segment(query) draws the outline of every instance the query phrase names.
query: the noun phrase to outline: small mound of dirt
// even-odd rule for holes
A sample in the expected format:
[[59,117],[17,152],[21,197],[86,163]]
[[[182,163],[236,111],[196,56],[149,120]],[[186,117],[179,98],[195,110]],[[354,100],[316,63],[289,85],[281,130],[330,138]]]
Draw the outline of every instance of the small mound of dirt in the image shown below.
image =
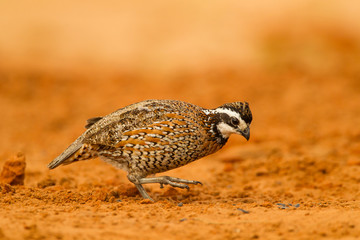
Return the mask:
[[17,154],[5,162],[2,171],[0,175],[0,182],[12,185],[24,185],[25,173],[26,163],[24,154],[20,153]]

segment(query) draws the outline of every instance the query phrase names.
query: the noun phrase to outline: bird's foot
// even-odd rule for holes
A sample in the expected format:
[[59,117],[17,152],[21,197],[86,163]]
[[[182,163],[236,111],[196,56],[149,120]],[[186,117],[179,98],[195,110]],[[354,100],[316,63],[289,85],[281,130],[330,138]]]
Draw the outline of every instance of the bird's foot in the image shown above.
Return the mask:
[[143,184],[154,183],[158,183],[160,184],[160,188],[163,188],[163,185],[169,185],[171,186],[189,190],[189,186],[185,184],[192,184],[196,185],[199,184],[203,184],[199,181],[188,180],[177,178],[166,176],[155,177],[143,178],[138,179],[128,175],[128,179],[135,184],[136,187],[144,199],[148,199],[152,201],[154,201],[148,194],[142,185]]
[[158,177],[144,178],[139,179],[139,183],[141,184],[154,183],[158,183],[160,184],[160,188],[163,188],[163,185],[169,185],[173,187],[177,187],[180,188],[185,189],[185,188],[189,190],[189,186],[185,184],[195,184],[193,185],[199,184],[203,185],[202,184],[201,182],[192,180],[188,180],[177,178],[166,176],[162,176]]

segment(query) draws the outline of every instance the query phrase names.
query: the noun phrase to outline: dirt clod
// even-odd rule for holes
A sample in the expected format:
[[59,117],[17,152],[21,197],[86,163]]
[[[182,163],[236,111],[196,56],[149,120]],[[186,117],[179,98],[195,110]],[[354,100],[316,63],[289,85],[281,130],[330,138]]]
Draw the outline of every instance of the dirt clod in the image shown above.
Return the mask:
[[25,173],[26,163],[24,154],[20,153],[16,154],[18,155],[15,155],[8,160],[4,163],[2,171],[0,175],[0,182],[12,185],[24,185]]
[[154,202],[149,199],[144,199],[139,202],[142,204],[153,204]]

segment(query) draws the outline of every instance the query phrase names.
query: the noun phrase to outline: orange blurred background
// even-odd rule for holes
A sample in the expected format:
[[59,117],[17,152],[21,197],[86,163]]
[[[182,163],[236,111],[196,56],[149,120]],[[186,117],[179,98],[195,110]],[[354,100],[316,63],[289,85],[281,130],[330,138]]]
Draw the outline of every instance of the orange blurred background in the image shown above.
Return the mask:
[[338,63],[343,61],[338,52],[348,51],[348,55],[358,48],[357,44],[360,34],[360,23],[358,15],[360,4],[356,1],[282,1],[276,3],[265,1],[206,1],[193,1],[189,2],[179,1],[89,1],[85,2],[77,1],[23,1],[17,2],[5,1],[1,2],[0,17],[1,36],[0,41],[1,64],[3,71],[27,69],[42,71],[75,72],[81,71],[103,73],[139,72],[169,74],[178,71],[200,71],[214,66],[230,68],[249,67],[274,67],[274,64],[297,62],[306,70],[316,69],[316,71],[328,72]]

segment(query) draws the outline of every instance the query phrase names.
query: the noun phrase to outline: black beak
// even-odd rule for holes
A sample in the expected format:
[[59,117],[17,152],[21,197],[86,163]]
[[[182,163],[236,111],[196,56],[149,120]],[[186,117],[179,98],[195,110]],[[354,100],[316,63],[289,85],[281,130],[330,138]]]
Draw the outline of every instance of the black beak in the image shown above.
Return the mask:
[[240,132],[241,135],[248,141],[250,137],[250,130],[249,125],[245,130],[241,131]]

